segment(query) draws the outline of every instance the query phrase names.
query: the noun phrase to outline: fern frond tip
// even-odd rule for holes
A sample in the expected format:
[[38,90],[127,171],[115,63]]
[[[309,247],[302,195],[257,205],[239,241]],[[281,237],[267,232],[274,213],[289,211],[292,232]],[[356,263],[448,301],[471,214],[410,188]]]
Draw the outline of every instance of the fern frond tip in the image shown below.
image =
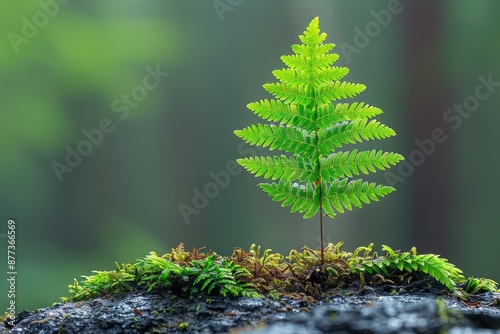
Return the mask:
[[311,45],[320,44],[326,39],[327,35],[327,34],[323,32],[323,33],[320,32],[319,23],[319,17],[314,17],[311,21],[304,32],[303,35],[300,35],[299,38],[305,45]]

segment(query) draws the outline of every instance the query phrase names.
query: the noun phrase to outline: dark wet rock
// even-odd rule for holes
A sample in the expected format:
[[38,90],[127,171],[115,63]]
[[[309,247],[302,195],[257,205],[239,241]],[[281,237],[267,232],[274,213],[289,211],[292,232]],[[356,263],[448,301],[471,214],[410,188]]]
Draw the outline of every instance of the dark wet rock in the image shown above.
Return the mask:
[[480,333],[500,333],[500,294],[488,293],[477,296],[465,303],[445,295],[439,298],[430,293],[390,295],[381,289],[370,288],[358,293],[350,293],[348,297],[336,295],[312,305],[305,302],[286,299],[279,301],[267,299],[204,297],[188,299],[167,295],[127,294],[106,298],[97,298],[91,301],[64,304],[31,312],[21,312],[16,318],[14,328],[0,327],[0,333],[66,333],[70,334],[77,333],[208,333],[276,334],[369,333],[438,333],[447,332],[453,334]]
[[265,320],[275,320],[282,319],[287,311],[282,303],[273,300],[244,298],[233,299],[220,297],[210,297],[186,299],[169,295],[123,294],[109,298],[97,298],[91,301],[64,304],[38,310],[34,312],[21,312],[15,320],[15,326],[11,329],[0,326],[0,333],[65,333],[202,333],[227,333],[231,328],[248,325],[253,325]]
[[347,298],[338,296],[312,309],[311,314],[305,314],[289,315],[285,321],[277,321],[264,328],[241,332],[241,334],[263,334],[296,333],[312,334],[325,333],[395,333],[453,333],[457,334],[474,333],[500,333],[500,308],[496,306],[487,306],[499,298],[498,294],[485,295],[479,304],[473,303],[474,307],[461,304],[450,298],[437,299],[432,295],[375,296]]

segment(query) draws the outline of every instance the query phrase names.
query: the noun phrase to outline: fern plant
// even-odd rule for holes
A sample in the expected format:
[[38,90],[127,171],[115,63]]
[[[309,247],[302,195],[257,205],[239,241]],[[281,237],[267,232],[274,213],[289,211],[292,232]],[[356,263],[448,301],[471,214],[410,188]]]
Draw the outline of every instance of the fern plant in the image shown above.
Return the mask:
[[257,294],[252,290],[248,284],[242,283],[235,277],[252,276],[248,270],[233,264],[233,262],[223,258],[221,264],[215,263],[212,254],[203,260],[192,261],[191,266],[185,268],[185,274],[195,277],[190,292],[190,296],[202,292],[210,294],[214,288],[218,288],[218,292],[225,297],[228,293],[235,296],[256,296]]
[[367,88],[362,84],[340,81],[349,72],[348,68],[332,66],[339,58],[339,54],[330,53],[335,44],[323,44],[327,35],[319,30],[319,20],[316,16],[310,23],[300,39],[303,44],[292,45],[293,54],[280,57],[287,68],[272,71],[278,82],[265,84],[263,88],[276,98],[249,103],[247,107],[259,117],[274,124],[255,124],[240,130],[235,130],[235,134],[249,144],[283,151],[289,154],[270,157],[265,156],[241,158],[236,161],[252,174],[277,182],[258,184],[274,201],[281,202],[283,206],[291,206],[291,212],[303,213],[304,218],[311,218],[319,212],[321,255],[321,260],[324,265],[323,238],[323,214],[333,219],[336,214],[376,201],[394,191],[393,187],[367,182],[353,177],[386,169],[404,159],[400,154],[374,150],[362,151],[355,149],[351,151],[338,151],[346,145],[369,140],[388,138],[395,135],[395,131],[372,118],[382,113],[380,109],[362,102],[342,103],[338,100],[355,97]]
[[370,254],[373,244],[371,244],[367,247],[364,247],[365,257],[357,257],[357,251],[349,261],[351,272],[356,273],[362,273],[366,272],[370,274],[376,273],[391,276],[389,271],[408,272],[406,273],[417,272],[421,272],[429,275],[448,288],[449,291],[453,291],[456,284],[465,281],[462,271],[453,264],[435,254],[418,254],[415,247],[411,248],[411,252],[397,252],[387,245],[382,245],[382,250],[387,252],[387,256],[377,256],[371,257]]

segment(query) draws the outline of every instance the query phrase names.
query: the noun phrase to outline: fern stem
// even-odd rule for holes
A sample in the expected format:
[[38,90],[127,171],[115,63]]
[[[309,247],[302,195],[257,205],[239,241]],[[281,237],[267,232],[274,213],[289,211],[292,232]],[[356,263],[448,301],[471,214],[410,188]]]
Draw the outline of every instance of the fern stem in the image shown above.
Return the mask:
[[[320,235],[321,259],[321,263],[322,269],[324,266],[324,250],[323,231],[323,219],[322,205],[321,200],[319,206],[320,224]],[[320,189],[320,200],[321,198],[321,187]]]
[[[323,187],[321,175],[321,164],[320,160],[321,158],[321,154],[318,154],[318,160],[317,158],[318,168],[318,174],[320,175],[318,180],[319,194],[319,208],[320,230],[320,243],[321,251],[320,249],[321,259],[321,263],[322,269],[323,271],[324,265],[324,250],[323,229],[323,217],[322,196],[322,189]],[[315,107],[315,113],[316,117],[315,122],[317,118],[317,107]],[[319,128],[316,122],[316,136]],[[316,142],[316,148],[318,144]]]

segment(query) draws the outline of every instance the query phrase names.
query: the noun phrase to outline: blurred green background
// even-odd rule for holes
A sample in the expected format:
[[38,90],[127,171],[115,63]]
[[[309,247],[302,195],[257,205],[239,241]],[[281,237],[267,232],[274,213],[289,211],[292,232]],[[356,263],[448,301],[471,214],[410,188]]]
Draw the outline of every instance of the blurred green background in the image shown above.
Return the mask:
[[[3,37],[0,43],[0,176],[1,250],[6,254],[7,219],[14,218],[17,224],[17,310],[48,306],[67,294],[67,284],[93,270],[112,270],[115,262],[131,262],[153,251],[163,254],[183,241],[187,248],[203,246],[228,256],[236,245],[246,249],[252,242],[285,254],[292,248],[319,247],[317,219],[307,220],[272,201],[256,185],[260,180],[245,172],[235,173],[225,187],[211,188],[216,194],[203,209],[185,219],[178,208],[182,204],[192,207],[195,193],[214,181],[210,173],[225,171],[228,163],[250,152],[232,132],[260,120],[245,107],[247,103],[270,97],[260,86],[275,81],[271,71],[283,67],[279,56],[292,53],[290,49],[313,17],[320,16],[320,26],[341,57],[337,64],[352,69],[345,80],[366,84],[367,90],[357,99],[381,108],[385,113],[377,119],[395,129],[399,136],[363,146],[399,152],[407,158],[406,170],[391,169],[392,174],[401,177],[395,186],[399,191],[376,204],[339,216],[325,225],[325,239],[329,242],[345,241],[345,251],[373,242],[379,251],[381,243],[405,250],[415,245],[419,252],[439,253],[464,270],[466,276],[486,276],[500,281],[497,253],[500,151],[499,113],[500,85],[480,88],[482,100],[475,95],[482,79],[500,82],[499,1],[320,1],[266,0],[166,1],[39,1],[2,3],[0,26]],[[107,118],[110,128],[73,169],[56,176],[54,161],[65,165],[69,150],[90,150],[81,142]],[[435,129],[442,129],[447,139],[422,153],[415,141],[427,143]],[[8,305],[6,279],[0,280],[0,306]],[[385,183],[387,174],[373,174],[368,179]],[[162,73],[157,83],[147,75],[156,69]],[[471,111],[458,112],[453,106],[465,103]],[[2,255],[2,269],[7,272],[6,255]]]

